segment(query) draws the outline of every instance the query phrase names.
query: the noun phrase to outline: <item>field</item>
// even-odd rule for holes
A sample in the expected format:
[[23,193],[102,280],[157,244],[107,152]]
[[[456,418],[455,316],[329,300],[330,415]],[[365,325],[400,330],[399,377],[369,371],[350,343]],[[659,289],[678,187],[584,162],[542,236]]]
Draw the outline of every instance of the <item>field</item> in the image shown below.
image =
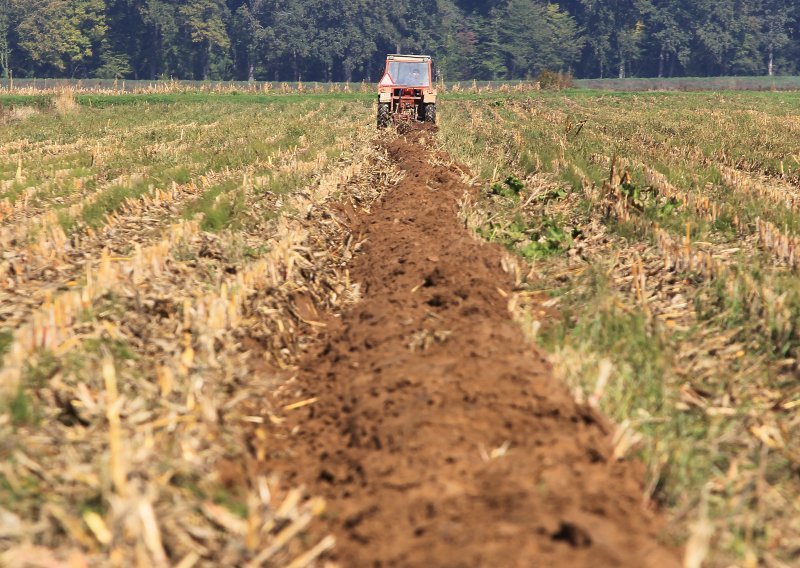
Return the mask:
[[[208,81],[134,81],[99,79],[84,80],[62,79],[17,79],[10,81],[0,79],[0,94],[28,94],[45,93],[60,89],[73,89],[84,93],[109,94],[199,93],[282,93],[298,91],[304,93],[318,93],[331,91],[373,93],[373,84],[280,82]],[[576,88],[625,92],[630,91],[796,91],[800,86],[800,76],[738,76],[734,77],[692,77],[605,79],[583,79],[569,80]],[[541,86],[541,81],[484,81],[460,82],[449,81],[438,84],[441,92],[457,92],[472,88],[497,91],[528,90],[535,88],[537,83]],[[550,75],[545,78],[545,84],[555,79],[559,75]]]
[[793,76],[756,76],[754,77],[695,77],[649,78],[605,79],[587,79],[575,81],[575,86],[587,89],[596,89],[616,91],[760,91],[797,91],[800,86],[800,78]]
[[793,93],[673,93],[555,92],[466,87],[445,96],[439,128],[376,133],[372,96],[361,92],[81,94],[65,91],[0,98],[0,565],[253,565],[431,565],[445,557],[460,565],[579,565],[792,566],[800,558],[800,385],[797,378],[800,349],[800,220],[800,95]]
[[443,141],[453,157],[471,164],[496,190],[468,208],[471,224],[487,239],[499,242],[531,261],[528,287],[547,292],[560,317],[543,325],[536,340],[550,352],[558,373],[584,398],[594,401],[626,431],[620,453],[630,445],[638,448],[648,468],[648,496],[667,507],[683,541],[694,531],[710,531],[713,558],[722,566],[727,560],[789,566],[797,559],[800,456],[791,441],[798,436],[798,385],[796,377],[798,297],[796,270],[798,167],[796,148],[797,95],[715,94],[677,95],[580,95],[472,102],[443,120]]

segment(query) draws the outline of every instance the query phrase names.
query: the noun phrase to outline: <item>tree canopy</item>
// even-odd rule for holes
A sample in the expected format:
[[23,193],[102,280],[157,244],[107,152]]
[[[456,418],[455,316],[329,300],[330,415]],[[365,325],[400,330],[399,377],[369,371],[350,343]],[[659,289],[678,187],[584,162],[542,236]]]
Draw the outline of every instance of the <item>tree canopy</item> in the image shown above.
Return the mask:
[[544,70],[571,71],[578,77],[797,74],[800,51],[800,15],[791,0],[397,0],[391,3],[359,0],[0,0],[0,74],[21,77],[96,77],[142,79],[173,78],[177,79],[346,81],[377,80],[386,52],[424,52],[435,56],[444,79],[525,79]]

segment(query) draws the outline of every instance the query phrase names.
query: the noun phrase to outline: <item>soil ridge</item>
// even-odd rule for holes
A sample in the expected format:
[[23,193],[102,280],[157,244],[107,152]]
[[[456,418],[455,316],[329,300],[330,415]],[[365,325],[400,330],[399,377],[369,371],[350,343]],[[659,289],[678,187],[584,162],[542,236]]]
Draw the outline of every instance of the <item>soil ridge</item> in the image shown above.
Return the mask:
[[291,484],[301,482],[328,500],[328,529],[337,536],[336,559],[344,566],[679,566],[678,553],[658,540],[663,521],[643,504],[643,469],[638,462],[613,460],[610,424],[591,410],[576,403],[564,385],[554,378],[545,357],[528,344],[507,310],[514,280],[501,269],[502,249],[477,241],[457,218],[458,202],[470,188],[462,182],[459,172],[431,160],[435,132],[419,128],[386,143],[386,149],[406,177],[382,197],[369,214],[351,215],[352,230],[365,244],[350,266],[351,279],[361,283],[363,299],[328,328],[319,351],[307,357],[297,377],[298,390],[317,401],[291,413],[277,429],[269,470],[283,472]]

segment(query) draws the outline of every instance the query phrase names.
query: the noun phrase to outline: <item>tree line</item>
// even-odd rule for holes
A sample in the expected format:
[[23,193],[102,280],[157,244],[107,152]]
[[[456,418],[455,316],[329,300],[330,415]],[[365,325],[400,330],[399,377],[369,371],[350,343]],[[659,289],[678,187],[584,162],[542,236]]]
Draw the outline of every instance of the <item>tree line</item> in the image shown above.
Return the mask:
[[444,80],[493,80],[530,78],[545,70],[571,72],[578,77],[765,75],[798,73],[800,57],[800,11],[793,0],[399,0],[389,2],[374,0],[0,0],[0,72],[3,76],[26,77],[304,81],[377,81],[385,54],[425,52],[434,55]]

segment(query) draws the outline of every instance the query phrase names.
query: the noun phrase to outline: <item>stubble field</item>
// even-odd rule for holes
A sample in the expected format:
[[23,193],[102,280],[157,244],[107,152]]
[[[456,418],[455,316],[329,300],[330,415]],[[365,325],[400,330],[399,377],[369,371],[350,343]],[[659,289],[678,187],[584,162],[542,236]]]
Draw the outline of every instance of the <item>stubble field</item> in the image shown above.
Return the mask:
[[528,565],[533,557],[571,567],[603,559],[614,565],[790,566],[800,558],[800,434],[798,238],[800,198],[800,97],[793,93],[646,94],[488,91],[451,93],[441,103],[439,129],[376,133],[370,94],[287,94],[77,95],[68,93],[0,99],[0,565],[90,565],[418,565],[446,557],[461,565]]

